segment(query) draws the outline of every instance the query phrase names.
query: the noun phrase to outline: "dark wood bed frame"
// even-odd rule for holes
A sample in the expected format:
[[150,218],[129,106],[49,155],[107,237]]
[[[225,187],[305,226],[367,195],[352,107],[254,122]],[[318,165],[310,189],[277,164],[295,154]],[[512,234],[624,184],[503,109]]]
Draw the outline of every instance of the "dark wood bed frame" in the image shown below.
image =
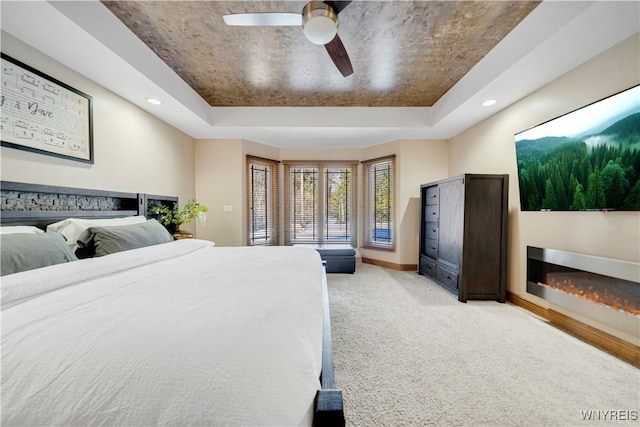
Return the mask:
[[[170,206],[178,202],[178,197],[136,193],[120,192],[3,181],[0,184],[1,200],[0,221],[1,225],[30,225],[45,229],[47,225],[67,218],[112,218],[139,215],[143,215],[149,218],[155,216],[147,212],[151,203],[158,203]],[[326,275],[323,274],[323,306],[324,310],[322,358],[321,387],[316,394],[313,426],[345,426],[342,391],[335,388],[330,315]]]

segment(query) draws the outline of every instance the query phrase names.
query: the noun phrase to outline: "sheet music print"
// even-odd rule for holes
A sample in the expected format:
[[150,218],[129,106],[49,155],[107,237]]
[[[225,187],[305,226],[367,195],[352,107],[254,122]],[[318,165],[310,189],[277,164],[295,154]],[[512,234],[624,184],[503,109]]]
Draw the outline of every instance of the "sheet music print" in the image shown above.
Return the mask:
[[11,142],[60,154],[89,159],[89,115],[87,99],[65,88],[55,85],[39,76],[28,71],[17,65],[2,59],[2,82],[0,100],[1,113],[0,120],[0,130],[3,141]]

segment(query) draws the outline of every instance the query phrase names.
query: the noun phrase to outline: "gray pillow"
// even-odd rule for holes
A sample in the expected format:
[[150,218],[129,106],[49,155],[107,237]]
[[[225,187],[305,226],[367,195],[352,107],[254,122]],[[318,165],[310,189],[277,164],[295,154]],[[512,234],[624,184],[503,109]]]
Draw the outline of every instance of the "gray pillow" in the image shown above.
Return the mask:
[[6,275],[71,261],[76,261],[77,257],[73,253],[60,233],[41,233],[37,234],[27,233],[17,233],[15,234],[6,234],[0,235],[0,275]]
[[157,244],[172,242],[173,238],[165,228],[156,219],[152,219],[143,223],[118,226],[97,226],[89,228],[89,232],[93,237],[92,241],[95,248],[95,256],[102,256],[117,252],[134,249]]

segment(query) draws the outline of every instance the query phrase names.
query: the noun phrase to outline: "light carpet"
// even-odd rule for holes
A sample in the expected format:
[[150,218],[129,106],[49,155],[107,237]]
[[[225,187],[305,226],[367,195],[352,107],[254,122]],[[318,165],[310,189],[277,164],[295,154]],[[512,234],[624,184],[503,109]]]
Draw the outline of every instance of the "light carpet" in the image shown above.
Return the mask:
[[347,426],[560,426],[639,425],[640,395],[640,370],[551,326],[542,319],[514,305],[487,301],[458,302],[456,296],[428,279],[413,272],[400,272],[358,262],[356,274],[328,274],[328,280],[333,336],[336,386],[343,390]]

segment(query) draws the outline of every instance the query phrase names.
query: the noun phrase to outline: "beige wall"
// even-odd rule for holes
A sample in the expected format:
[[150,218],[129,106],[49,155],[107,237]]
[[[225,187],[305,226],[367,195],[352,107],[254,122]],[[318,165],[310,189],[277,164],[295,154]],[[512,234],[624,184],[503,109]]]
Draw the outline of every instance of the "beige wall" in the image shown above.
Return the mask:
[[398,169],[399,181],[396,196],[398,213],[396,227],[399,237],[403,244],[399,250],[398,264],[417,264],[419,251],[420,211],[420,185],[442,179],[448,176],[448,146],[446,141],[424,141],[409,140],[400,142]]
[[[226,140],[197,140],[195,149],[196,161],[196,193],[198,201],[206,205],[209,209],[208,220],[205,225],[197,225],[197,237],[213,241],[219,246],[242,246],[246,244],[247,238],[246,222],[247,214],[247,208],[245,200],[246,155],[250,154],[256,156],[275,160],[279,160],[279,149],[245,140],[237,139]],[[225,212],[225,206],[230,208],[231,212]]]
[[[524,298],[546,307],[545,301],[526,293],[526,249],[527,245],[568,251],[629,261],[640,262],[640,212],[519,212],[519,193],[515,152],[514,134],[575,109],[640,83],[640,35],[636,35],[579,67],[536,92],[450,140],[449,172],[452,176],[461,173],[506,173],[510,175],[508,289]],[[633,342],[634,339],[602,325],[596,326],[619,337]],[[592,321],[573,315],[579,320],[596,325]],[[553,307],[567,314],[563,309]]]
[[[446,141],[436,140],[400,140],[363,149],[363,160],[376,158],[392,154],[396,154],[395,221],[394,228],[397,235],[396,248],[395,252],[367,249],[360,249],[361,256],[367,258],[403,265],[414,265],[418,264],[420,212],[420,185],[426,183],[448,177],[448,155]],[[359,238],[362,244],[362,231]]]
[[[447,146],[445,141],[403,140],[361,149],[279,149],[249,141],[237,140],[197,140],[196,145],[196,190],[198,200],[210,208],[210,221],[204,226],[198,225],[198,237],[209,239],[221,246],[240,246],[246,243],[246,206],[244,201],[245,183],[245,158],[247,154],[278,160],[364,160],[396,153],[396,231],[398,238],[395,252],[357,248],[360,256],[400,264],[417,264],[418,255],[419,199],[419,185],[447,177]],[[233,206],[233,212],[223,213],[224,204]],[[358,212],[358,224],[362,224],[361,212]],[[359,188],[362,177],[359,169]],[[360,231],[359,247],[361,243],[361,226]]]
[[93,97],[94,164],[92,165],[6,147],[1,147],[1,180],[74,187],[179,196],[181,201],[195,196],[194,173],[194,140],[188,136],[125,100],[3,32],[2,37],[2,52],[7,54]]
[[[229,140],[196,140],[195,156],[196,174],[196,195],[199,202],[205,204],[209,209],[207,224],[197,226],[197,237],[214,241],[219,246],[243,246],[242,234],[243,224],[243,171],[242,140],[231,139]],[[232,212],[224,212],[225,205],[231,208]]]

